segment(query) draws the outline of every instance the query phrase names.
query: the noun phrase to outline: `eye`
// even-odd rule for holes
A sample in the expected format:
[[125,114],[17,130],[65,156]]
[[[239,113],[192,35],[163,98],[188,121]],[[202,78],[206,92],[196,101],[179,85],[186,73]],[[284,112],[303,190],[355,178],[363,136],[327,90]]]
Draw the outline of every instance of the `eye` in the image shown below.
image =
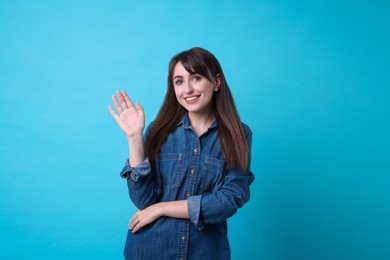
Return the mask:
[[175,81],[176,86],[177,85],[181,85],[183,82],[183,80],[179,79]]
[[203,78],[202,77],[198,75],[194,75],[193,80],[195,81],[199,81]]

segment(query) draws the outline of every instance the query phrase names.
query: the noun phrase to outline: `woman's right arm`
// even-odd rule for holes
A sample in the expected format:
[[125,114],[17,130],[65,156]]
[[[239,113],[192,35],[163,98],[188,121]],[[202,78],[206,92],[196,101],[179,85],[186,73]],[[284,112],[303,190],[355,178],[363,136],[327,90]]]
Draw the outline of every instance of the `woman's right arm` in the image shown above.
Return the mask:
[[112,100],[118,113],[115,112],[111,105],[107,106],[109,110],[121,129],[126,135],[128,141],[129,153],[129,159],[122,171],[121,176],[127,179],[130,197],[137,208],[142,209],[156,202],[159,192],[158,185],[155,174],[151,172],[149,163],[147,158],[145,158],[143,133],[145,125],[145,117],[143,109],[137,102],[134,106],[129,97],[125,91],[117,91],[116,93],[119,99],[119,104],[115,95],[112,96]]
[[121,129],[126,134],[128,142],[129,150],[129,162],[131,167],[134,167],[143,161],[145,156],[144,151],[143,133],[145,125],[145,117],[143,109],[138,103],[134,106],[130,99],[125,91],[116,91],[117,95],[119,99],[120,105],[117,99],[113,94],[112,100],[118,113],[118,115],[110,105],[108,107],[109,110]]

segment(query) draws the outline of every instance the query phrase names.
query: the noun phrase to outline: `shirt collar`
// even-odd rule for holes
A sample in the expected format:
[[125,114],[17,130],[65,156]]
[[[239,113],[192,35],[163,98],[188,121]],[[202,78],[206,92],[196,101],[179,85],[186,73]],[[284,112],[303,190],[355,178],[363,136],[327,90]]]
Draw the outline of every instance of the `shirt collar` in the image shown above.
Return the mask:
[[[189,129],[192,128],[189,118],[188,113],[185,113],[182,118],[177,125],[178,128],[182,124],[185,129]],[[209,127],[208,129],[211,129],[216,127],[217,125],[217,121],[215,120]]]

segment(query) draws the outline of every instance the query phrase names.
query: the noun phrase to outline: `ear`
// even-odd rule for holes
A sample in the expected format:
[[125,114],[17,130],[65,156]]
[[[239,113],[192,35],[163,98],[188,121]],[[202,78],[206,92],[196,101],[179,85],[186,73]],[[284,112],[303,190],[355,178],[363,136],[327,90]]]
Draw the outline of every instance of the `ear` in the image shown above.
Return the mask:
[[214,90],[215,92],[219,91],[221,83],[220,75],[218,74],[217,74],[215,79],[215,83]]

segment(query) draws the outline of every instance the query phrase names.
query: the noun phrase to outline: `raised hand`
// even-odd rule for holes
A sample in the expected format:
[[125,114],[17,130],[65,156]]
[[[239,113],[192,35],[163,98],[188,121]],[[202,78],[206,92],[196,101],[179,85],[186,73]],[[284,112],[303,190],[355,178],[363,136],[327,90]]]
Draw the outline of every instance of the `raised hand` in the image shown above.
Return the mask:
[[114,118],[120,127],[126,135],[129,138],[137,136],[142,136],[145,125],[145,117],[143,108],[137,103],[134,105],[125,91],[115,91],[119,99],[119,104],[115,95],[112,95],[112,100],[118,113],[115,112],[111,105],[108,105],[108,108]]

